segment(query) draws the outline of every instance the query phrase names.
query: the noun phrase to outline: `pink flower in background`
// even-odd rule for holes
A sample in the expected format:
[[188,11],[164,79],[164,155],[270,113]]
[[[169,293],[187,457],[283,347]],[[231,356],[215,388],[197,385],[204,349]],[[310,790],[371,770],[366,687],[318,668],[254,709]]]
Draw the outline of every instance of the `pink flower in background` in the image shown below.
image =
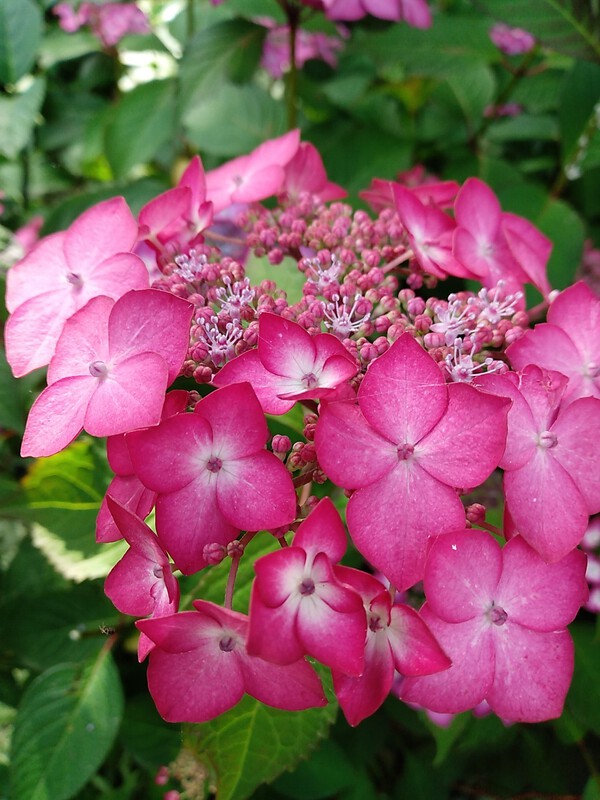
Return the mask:
[[543,368],[560,372],[570,379],[563,398],[563,404],[572,402],[578,398],[590,396],[600,398],[600,297],[581,281],[562,291],[550,305],[546,323],[538,324],[507,349],[507,354],[514,369],[521,370],[528,364],[535,364]]
[[512,28],[502,23],[496,23],[490,30],[489,34],[492,41],[497,48],[508,55],[517,55],[527,53],[535,47],[536,42],[532,34],[520,28]]
[[[113,568],[105,580],[104,591],[118,610],[125,614],[140,617],[150,616],[159,617],[177,613],[180,595],[178,582],[174,576],[169,558],[151,529],[138,517],[131,513],[112,498],[107,497],[108,508],[116,526],[130,546],[123,557]],[[141,633],[138,645],[138,657],[141,662],[155,645],[145,634]]]
[[425,0],[322,0],[323,5],[326,16],[333,20],[351,21],[359,19],[369,14],[379,18],[397,22],[403,21],[411,26],[419,28],[429,28],[432,23],[431,13]]
[[408,588],[422,578],[428,537],[464,526],[464,509],[455,488],[475,487],[487,478],[501,459],[506,439],[506,418],[509,402],[477,390],[464,383],[447,384],[438,365],[409,334],[405,332],[384,354],[370,364],[358,393],[358,404],[341,401],[324,402],[315,435],[315,444],[320,465],[333,483],[354,490],[347,507],[347,522],[353,541],[362,554],[399,589]]
[[266,414],[283,414],[290,410],[297,400],[322,398],[332,395],[338,386],[344,384],[357,373],[358,366],[355,360],[337,338],[330,334],[319,334],[312,336],[297,323],[266,312],[259,315],[259,334],[258,349],[246,352],[228,362],[214,378],[215,385],[222,386],[248,381],[252,386]]
[[123,198],[116,197],[92,207],[76,219],[66,231],[45,236],[25,258],[10,269],[7,276],[6,304],[11,314],[5,329],[7,359],[17,377],[49,363],[66,320],[95,296],[103,295],[116,300],[129,290],[147,288],[149,284],[148,272],[143,262],[131,252],[137,238],[138,226]]
[[129,34],[144,34],[150,32],[150,25],[144,13],[133,3],[106,3],[100,4],[89,2],[83,2],[76,12],[69,3],[60,3],[53,8],[53,13],[59,17],[59,25],[67,32],[74,32],[84,25],[89,25],[93,34],[97,37],[106,48],[114,47],[123,37]]
[[335,693],[346,718],[351,725],[356,725],[376,711],[389,693],[397,671],[403,675],[423,675],[447,669],[450,665],[450,661],[416,611],[409,606],[392,602],[389,591],[372,575],[359,570],[339,566],[334,569],[336,577],[354,589],[361,596],[367,616],[367,631],[364,646],[365,669],[360,676],[355,677],[333,669],[332,674]]
[[363,673],[366,624],[365,613],[360,595],[343,583],[334,573],[334,566],[344,555],[347,543],[345,529],[331,500],[324,497],[298,529],[291,546],[259,558],[255,563],[256,578],[253,585],[250,609],[250,626],[247,645],[248,652],[278,664],[289,664],[308,654],[344,674],[359,675]]
[[488,534],[478,529],[451,533],[438,537],[431,546],[425,571],[424,586],[427,602],[421,610],[422,617],[453,663],[448,670],[427,676],[405,678],[399,689],[400,698],[437,712],[458,713],[473,708],[483,700],[504,720],[519,722],[536,722],[560,716],[573,671],[573,643],[566,629],[587,597],[584,554],[575,550],[556,563],[548,565],[520,536],[512,539],[503,548]]
[[270,706],[291,711],[327,705],[319,679],[311,666],[303,658],[284,667],[249,655],[246,650],[248,617],[206,601],[195,600],[195,610],[160,618],[138,621],[137,627],[157,645],[150,653],[148,673],[149,688],[161,717],[170,722],[202,722],[210,720],[236,705],[245,693]]
[[285,167],[285,174],[281,192],[286,194],[289,198],[297,200],[304,191],[317,196],[322,203],[345,198],[348,193],[340,186],[329,181],[320,155],[315,147],[311,143],[303,142],[299,146],[297,152]]
[[[265,40],[261,61],[261,65],[276,79],[280,79],[290,68],[291,64],[288,26],[276,26],[274,21],[260,18],[259,22],[270,29]],[[344,46],[343,41],[336,37],[317,32],[310,32],[300,28],[297,33],[296,46],[296,68],[301,68],[307,60],[315,59],[324,61],[334,69],[337,65],[337,54]]]
[[167,386],[177,377],[187,350],[189,338],[189,328],[193,307],[185,301],[168,293],[150,289],[128,292],[116,302],[104,296],[94,298],[68,320],[64,327],[48,370],[48,385],[35,401],[28,418],[21,450],[23,456],[49,456],[64,448],[84,429],[93,436],[109,436],[157,424],[160,418]]

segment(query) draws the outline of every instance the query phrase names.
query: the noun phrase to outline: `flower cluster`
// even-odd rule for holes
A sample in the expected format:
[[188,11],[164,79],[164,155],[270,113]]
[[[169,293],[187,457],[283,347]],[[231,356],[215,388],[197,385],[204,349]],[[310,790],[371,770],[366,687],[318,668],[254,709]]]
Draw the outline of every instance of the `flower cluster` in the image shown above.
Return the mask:
[[[327,703],[310,656],[331,670],[337,699],[352,726],[374,712],[392,690],[406,701],[439,713],[458,713],[483,703],[508,721],[540,721],[560,715],[573,668],[573,646],[566,627],[587,600],[586,559],[577,546],[597,547],[588,529],[589,516],[600,513],[600,468],[594,447],[600,436],[600,299],[583,283],[552,293],[545,271],[552,244],[529,221],[503,210],[491,189],[475,177],[460,185],[428,177],[418,168],[392,182],[375,180],[363,194],[373,214],[343,204],[343,190],[328,180],[318,152],[292,131],[206,174],[197,156],[175,187],[151,200],[135,219],[120,197],[89,209],[64,232],[45,237],[7,274],[7,355],[16,376],[47,365],[47,385],[30,410],[21,453],[47,457],[67,446],[81,431],[107,438],[108,461],[115,474],[98,515],[97,541],[126,540],[130,548],[106,579],[106,592],[120,611],[140,618],[139,658],[149,658],[148,685],[161,715],[169,721],[206,721],[234,706],[245,693],[279,709],[300,710]],[[179,574],[192,575],[225,561],[231,563],[222,606],[201,597],[180,609]],[[499,545],[484,508],[462,498],[502,469],[506,546]],[[273,546],[253,564],[255,575],[247,614],[233,609],[237,570],[256,534]],[[530,328],[524,284],[536,286],[548,311],[547,321]],[[302,294],[292,298],[281,287],[291,268],[303,279]],[[247,254],[268,264],[270,278],[254,284]],[[345,526],[364,569],[344,566],[348,540]],[[482,284],[476,292],[459,288],[464,278]],[[413,601],[422,580],[426,604]],[[156,532],[143,521],[154,508]],[[439,290],[449,278],[456,291]]]

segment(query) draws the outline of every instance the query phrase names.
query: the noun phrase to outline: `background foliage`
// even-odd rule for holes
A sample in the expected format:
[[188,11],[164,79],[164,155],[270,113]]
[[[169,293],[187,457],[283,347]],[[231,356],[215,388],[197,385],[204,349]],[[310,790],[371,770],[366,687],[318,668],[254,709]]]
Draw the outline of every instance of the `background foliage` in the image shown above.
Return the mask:
[[[595,3],[578,0],[439,0],[433,5],[434,25],[427,32],[367,17],[342,31],[318,13],[306,20],[306,29],[344,38],[337,68],[312,59],[297,74],[274,80],[259,64],[267,29],[254,21],[263,15],[286,21],[276,0],[230,0],[215,9],[205,0],[157,0],[140,3],[151,19],[152,33],[125,37],[116,47],[105,48],[87,29],[68,34],[58,26],[51,0],[2,0],[0,7],[0,162],[2,262],[6,269],[20,254],[11,232],[40,214],[43,235],[64,228],[89,205],[122,193],[136,212],[150,198],[172,185],[191,156],[199,151],[207,170],[296,125],[321,151],[330,179],[346,187],[354,204],[372,177],[391,178],[418,163],[445,179],[479,175],[495,189],[505,209],[528,217],[555,242],[549,269],[553,287],[566,287],[581,269],[585,241],[600,243],[600,16]],[[122,544],[95,546],[94,519],[110,477],[102,445],[84,438],[53,458],[23,461],[17,456],[26,413],[43,378],[38,373],[16,382],[0,360],[0,798],[16,800],[125,800],[162,798],[168,788],[194,799],[218,788],[220,800],[250,797],[298,799],[561,797],[600,799],[600,640],[596,620],[584,613],[575,628],[576,674],[563,717],[551,724],[506,726],[494,716],[459,715],[443,728],[391,697],[378,714],[353,730],[336,716],[336,706],[295,714],[267,709],[248,697],[217,721],[184,729],[161,722],[146,692],[143,668],[136,663],[133,621],[118,614],[103,594],[103,578],[123,552]],[[488,30],[497,19],[530,30],[540,42],[531,54],[503,56],[490,41]],[[216,567],[196,586],[183,584],[186,596],[222,599],[225,571]],[[241,609],[248,600],[252,560],[244,558],[235,599]],[[507,103],[518,103],[519,114],[505,117],[496,111]],[[155,784],[158,769],[170,763],[169,783]],[[270,545],[255,539],[256,556]]]

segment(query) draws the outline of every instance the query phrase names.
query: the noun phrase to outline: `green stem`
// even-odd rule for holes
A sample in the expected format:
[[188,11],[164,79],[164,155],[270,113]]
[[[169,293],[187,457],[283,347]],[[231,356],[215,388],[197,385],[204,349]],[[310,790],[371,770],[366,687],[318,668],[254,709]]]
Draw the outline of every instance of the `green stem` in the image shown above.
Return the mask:
[[194,4],[195,0],[187,0],[186,12],[187,32],[187,36],[188,40],[191,39],[194,34],[195,30],[195,21]]
[[291,130],[297,127],[297,79],[298,75],[296,59],[296,53],[297,37],[300,21],[300,9],[296,6],[288,3],[284,3],[283,7],[287,16],[289,33],[290,68],[286,80],[286,86],[285,91],[286,95],[287,117],[287,129]]

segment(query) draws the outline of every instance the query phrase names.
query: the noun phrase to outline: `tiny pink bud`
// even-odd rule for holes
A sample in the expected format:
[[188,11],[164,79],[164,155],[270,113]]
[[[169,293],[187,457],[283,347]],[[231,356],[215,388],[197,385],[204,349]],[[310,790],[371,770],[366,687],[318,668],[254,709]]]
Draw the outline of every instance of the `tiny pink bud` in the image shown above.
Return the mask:
[[486,514],[486,510],[485,506],[479,503],[475,503],[470,505],[466,509],[466,516],[467,520],[473,524],[480,524],[485,521]]
[[244,549],[244,544],[239,540],[233,540],[227,544],[226,549],[226,553],[228,557],[235,558],[239,558],[243,555]]
[[432,323],[432,318],[425,314],[421,314],[416,317],[414,323],[416,330],[422,333],[424,333],[428,331]]
[[168,790],[164,795],[163,800],[180,800],[181,796],[181,794],[176,790]]
[[273,436],[272,443],[272,449],[274,453],[279,454],[285,454],[290,450],[292,446],[291,439],[285,435],[278,435]]
[[407,306],[408,313],[414,316],[422,315],[425,310],[426,305],[424,300],[420,297],[414,297],[408,301]]
[[222,562],[226,555],[226,551],[224,546],[215,542],[214,543],[210,543],[204,546],[203,551],[203,559],[210,565],[216,565]]
[[169,770],[167,766],[163,765],[159,769],[156,774],[154,781],[156,785],[164,785],[168,782],[169,778]]

